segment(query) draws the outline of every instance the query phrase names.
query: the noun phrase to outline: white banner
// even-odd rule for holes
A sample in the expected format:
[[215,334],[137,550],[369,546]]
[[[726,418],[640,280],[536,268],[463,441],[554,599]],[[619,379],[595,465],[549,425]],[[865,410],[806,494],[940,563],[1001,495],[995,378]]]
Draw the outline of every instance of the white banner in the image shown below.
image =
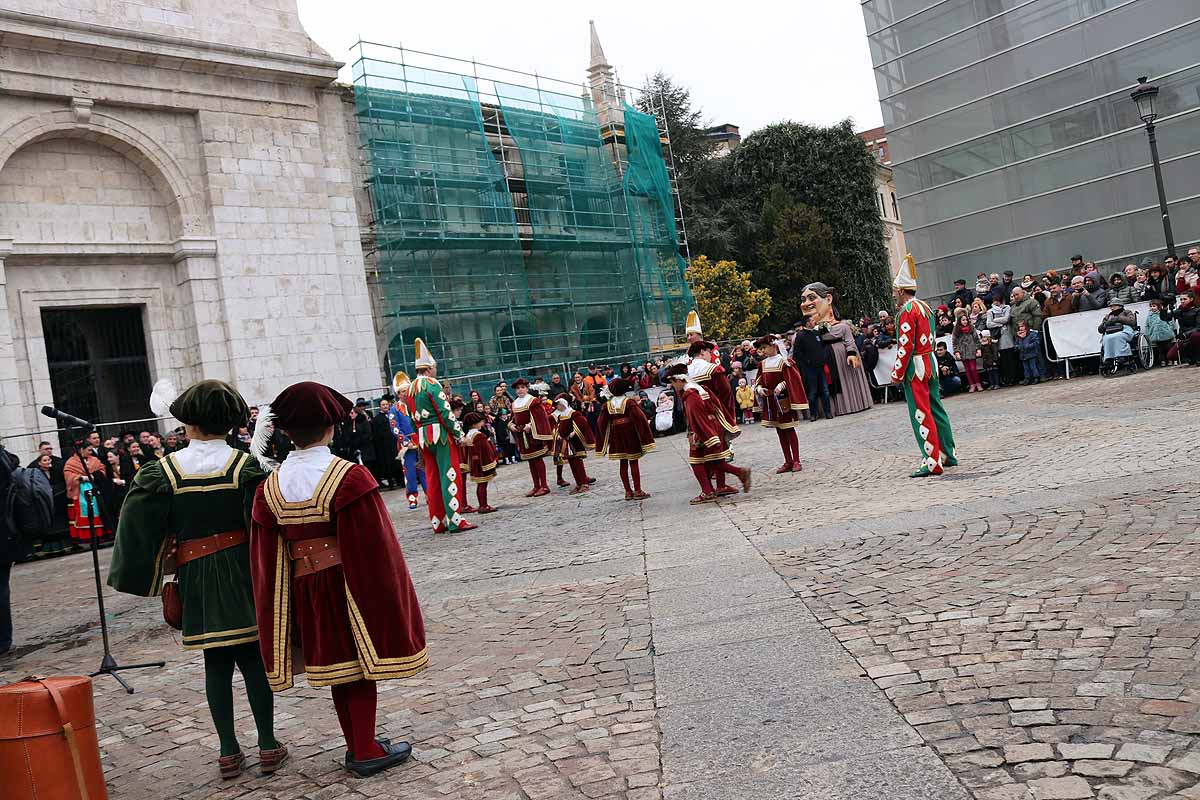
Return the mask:
[[[894,345],[886,349],[880,349],[878,361],[873,373],[877,385],[881,387],[892,385],[891,376],[896,360],[897,347]],[[937,342],[945,343],[948,351],[953,353],[953,337],[949,335],[944,335],[937,338]],[[960,373],[963,369],[961,362],[957,362]]]
[[[1056,357],[1060,359],[1100,355],[1102,338],[1098,330],[1099,324],[1110,311],[1106,308],[1097,310],[1081,312],[1048,318],[1044,325],[1045,333],[1053,344]],[[1139,324],[1144,320],[1149,308],[1149,302],[1139,302],[1127,305],[1125,309],[1138,315]]]

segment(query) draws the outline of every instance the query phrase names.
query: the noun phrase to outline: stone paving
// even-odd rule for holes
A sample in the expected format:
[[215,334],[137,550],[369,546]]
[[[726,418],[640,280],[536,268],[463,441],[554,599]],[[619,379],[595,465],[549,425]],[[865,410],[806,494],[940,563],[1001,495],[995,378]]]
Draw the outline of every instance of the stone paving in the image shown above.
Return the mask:
[[[109,677],[96,679],[98,725],[110,794],[114,798],[439,798],[694,800],[701,798],[849,798],[1006,800],[1200,798],[1200,674],[1195,667],[1200,626],[1200,506],[1194,481],[1195,399],[1200,370],[1170,369],[1116,381],[1085,379],[948,400],[964,465],[938,481],[908,481],[916,454],[902,404],[800,428],[804,474],[774,476],[779,453],[772,433],[752,426],[735,445],[739,462],[755,468],[754,494],[694,508],[682,437],[668,437],[642,465],[651,500],[623,503],[613,465],[591,460],[598,488],[586,496],[525,500],[526,468],[503,468],[492,497],[502,510],[466,536],[433,538],[420,514],[401,510],[397,493],[386,495],[424,608],[433,666],[415,679],[380,684],[380,726],[387,735],[414,742],[414,763],[367,781],[350,779],[339,766],[343,745],[327,691],[299,687],[276,697],[280,734],[298,757],[270,782],[253,773],[226,784],[215,778],[215,740],[204,702],[200,656],[182,651],[160,620],[157,602],[106,592],[115,653],[123,663],[164,658],[166,669],[126,673],[138,692],[126,696]],[[0,683],[30,674],[87,672],[100,660],[89,556],[74,556],[15,568],[12,583],[17,631],[15,656],[0,660]],[[238,701],[243,747],[255,747],[249,709]]]

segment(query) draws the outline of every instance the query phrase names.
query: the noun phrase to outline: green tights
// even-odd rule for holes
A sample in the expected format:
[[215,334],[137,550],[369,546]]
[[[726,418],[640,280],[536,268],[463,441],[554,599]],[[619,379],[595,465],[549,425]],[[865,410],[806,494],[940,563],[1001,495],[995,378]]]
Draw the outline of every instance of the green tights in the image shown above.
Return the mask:
[[268,683],[258,643],[251,642],[232,646],[204,649],[206,698],[220,741],[220,755],[225,756],[237,754],[240,750],[235,731],[232,683],[235,665],[241,671],[245,684],[247,696],[258,733],[260,749],[274,749],[278,747],[273,730],[273,694]]

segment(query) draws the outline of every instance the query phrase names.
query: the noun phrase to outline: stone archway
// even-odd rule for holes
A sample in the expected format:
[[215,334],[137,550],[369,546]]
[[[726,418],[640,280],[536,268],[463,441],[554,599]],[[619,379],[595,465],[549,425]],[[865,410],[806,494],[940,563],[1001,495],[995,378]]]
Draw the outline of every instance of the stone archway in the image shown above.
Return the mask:
[[[69,109],[29,118],[0,132],[0,291],[0,338],[12,337],[9,363],[0,364],[4,394],[21,398],[2,421],[11,430],[37,430],[36,406],[54,402],[41,310],[122,306],[141,309],[152,374],[185,384],[206,374],[221,378],[228,369],[227,337],[217,275],[214,243],[194,235],[211,230],[206,213],[178,164],[140,131],[100,114],[82,122]],[[201,323],[212,329],[205,342],[201,334]]]

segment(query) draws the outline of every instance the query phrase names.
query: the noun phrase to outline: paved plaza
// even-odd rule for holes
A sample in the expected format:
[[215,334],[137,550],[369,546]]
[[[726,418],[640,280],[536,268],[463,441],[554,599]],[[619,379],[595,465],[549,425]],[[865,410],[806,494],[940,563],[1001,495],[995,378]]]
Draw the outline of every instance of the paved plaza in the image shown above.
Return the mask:
[[[465,535],[433,538],[422,513],[403,510],[398,492],[387,496],[426,616],[432,668],[413,679],[381,684],[381,728],[414,743],[414,762],[373,779],[356,781],[339,768],[344,746],[327,692],[302,686],[277,697],[278,728],[297,757],[271,781],[250,771],[229,784],[216,779],[216,739],[204,704],[201,656],[183,651],[161,620],[158,601],[107,593],[115,653],[124,663],[166,658],[166,669],[126,673],[138,692],[128,696],[109,678],[97,678],[95,699],[105,768],[113,800],[171,797],[261,800],[386,798],[702,800],[731,799],[1030,800],[1200,798],[1200,549],[1195,406],[1200,370],[1172,368],[1110,381],[1092,378],[948,399],[963,464],[940,479],[909,480],[918,456],[902,403],[800,428],[804,473],[774,476],[780,456],[773,433],[752,425],[736,443],[737,461],[756,470],[752,495],[695,508],[683,437],[666,437],[642,465],[649,501],[623,502],[614,464],[588,461],[599,482],[590,495],[524,499],[529,475],[523,466],[503,468],[491,494],[502,510]],[[101,653],[89,557],[73,556],[14,569],[16,656],[0,661],[0,679],[94,670]],[[249,708],[238,698],[243,748],[255,747]]]

